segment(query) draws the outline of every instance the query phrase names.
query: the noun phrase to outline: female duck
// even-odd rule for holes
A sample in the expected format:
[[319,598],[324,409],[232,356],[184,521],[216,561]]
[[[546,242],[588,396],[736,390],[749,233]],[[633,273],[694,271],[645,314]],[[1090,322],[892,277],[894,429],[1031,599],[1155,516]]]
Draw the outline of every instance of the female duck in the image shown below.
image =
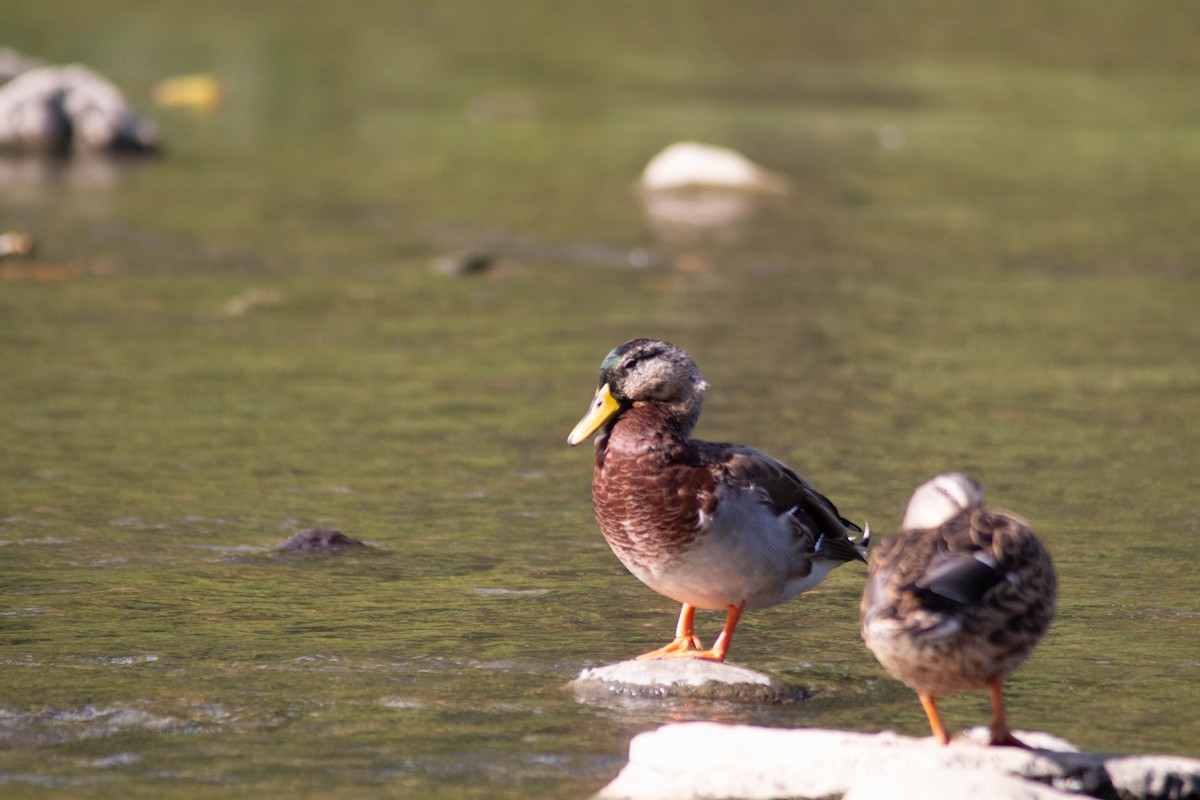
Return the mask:
[[1013,514],[982,509],[982,489],[976,481],[960,473],[943,473],[917,488],[908,505],[901,529],[874,550],[861,603],[861,633],[868,647],[888,672],[917,692],[935,737],[944,744],[950,741],[937,713],[936,697],[987,687],[993,705],[990,744],[1024,746],[1009,731],[1004,710],[1003,681],[1030,653],[1047,630],[1055,612],[1056,580],[1050,557],[1027,524]]
[[[750,447],[691,439],[707,385],[689,355],[668,342],[638,338],[613,349],[602,363],[594,402],[567,440],[575,446],[596,432],[593,489],[594,511],[603,535],[619,559],[643,584],[683,604],[673,642],[638,658],[695,658],[724,661],[742,611],[775,605],[818,585],[834,567],[851,560],[865,561],[865,545],[852,542],[847,530],[861,530],[840,516],[834,505],[785,465]],[[725,625],[711,649],[704,649],[693,628],[694,609],[726,611]]]

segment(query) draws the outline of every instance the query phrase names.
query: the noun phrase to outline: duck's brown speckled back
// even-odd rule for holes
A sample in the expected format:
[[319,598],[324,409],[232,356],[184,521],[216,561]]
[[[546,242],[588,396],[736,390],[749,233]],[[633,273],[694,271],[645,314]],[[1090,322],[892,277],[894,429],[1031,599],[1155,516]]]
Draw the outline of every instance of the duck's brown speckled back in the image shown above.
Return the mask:
[[965,510],[934,529],[902,530],[887,539],[872,553],[867,584],[861,600],[862,636],[887,671],[917,691],[939,695],[980,688],[992,674],[1007,675],[1023,661],[1046,632],[1055,613],[1056,580],[1050,556],[1027,524],[1014,514],[977,508]]

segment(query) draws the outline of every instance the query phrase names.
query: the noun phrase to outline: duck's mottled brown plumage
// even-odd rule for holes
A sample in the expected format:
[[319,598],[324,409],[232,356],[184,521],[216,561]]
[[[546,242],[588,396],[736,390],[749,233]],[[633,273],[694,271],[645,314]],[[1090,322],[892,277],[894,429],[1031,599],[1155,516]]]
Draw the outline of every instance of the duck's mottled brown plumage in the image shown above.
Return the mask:
[[839,515],[833,504],[782,463],[750,447],[692,439],[689,435],[698,417],[705,383],[688,356],[673,346],[656,340],[635,340],[615,349],[603,362],[596,404],[570,437],[573,445],[597,429],[593,483],[594,509],[601,531],[619,559],[644,583],[685,605],[679,628],[690,627],[690,607],[731,611],[723,638],[726,645],[742,609],[771,606],[817,584],[834,565],[849,560],[866,560],[861,549],[848,538],[847,531],[859,529]]
[[[1046,632],[1055,613],[1056,580],[1050,556],[1025,521],[1009,512],[981,508],[982,492],[973,480],[955,473],[945,473],[916,490],[908,517],[921,518],[920,502],[941,502],[946,518],[934,527],[904,528],[874,548],[860,607],[863,639],[888,672],[927,699],[991,686],[997,699],[1002,681],[1027,657]],[[945,499],[953,494],[963,506],[957,509]],[[993,737],[1012,739],[1005,728]],[[930,721],[937,734],[939,724],[932,713]]]
[[[777,515],[792,514],[796,556],[789,574],[797,578],[810,574],[818,538],[824,534],[836,539],[846,537],[845,529],[858,530],[856,525],[840,517],[835,506],[790,469],[767,455],[748,447],[685,438],[664,421],[662,411],[651,405],[635,405],[597,438],[593,485],[594,510],[603,536],[623,562],[644,567],[653,561],[665,565],[688,548],[702,531],[704,519],[719,512],[718,487],[737,487],[758,493],[762,503]],[[815,512],[814,505],[826,509],[823,518]],[[858,557],[847,548],[848,560]]]
[[[865,633],[878,652],[888,653],[884,666],[910,687],[938,695],[982,688],[990,674],[1010,674],[1028,655],[1047,629],[1054,613],[1055,578],[1047,554],[1031,531],[1019,518],[1004,512],[974,510],[963,512],[935,531],[907,530],[888,538],[874,553],[862,606]],[[946,597],[921,584],[935,566],[956,555],[975,559],[976,553],[991,557],[1004,573],[972,603]],[[874,633],[885,620],[896,627],[885,635],[906,640],[899,648],[888,648]],[[981,562],[982,572],[990,569]]]

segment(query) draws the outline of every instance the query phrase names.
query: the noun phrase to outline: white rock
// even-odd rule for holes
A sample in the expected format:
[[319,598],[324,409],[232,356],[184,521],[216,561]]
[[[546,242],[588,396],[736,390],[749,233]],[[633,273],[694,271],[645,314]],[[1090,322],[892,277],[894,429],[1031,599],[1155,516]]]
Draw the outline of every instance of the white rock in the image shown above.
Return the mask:
[[156,127],[152,123],[137,116],[114,83],[81,64],[61,67],[59,79],[64,91],[62,106],[73,127],[75,147],[94,150],[115,149],[155,149],[158,145],[158,135]]
[[157,149],[159,142],[157,130],[152,123],[136,115],[116,86],[102,76],[80,64],[62,67],[37,67],[24,72],[0,87],[0,149],[31,152],[60,152],[70,148],[82,151],[94,150],[151,151]]
[[0,88],[0,149],[20,151],[53,152],[62,148],[70,139],[70,122],[61,106],[63,92],[57,68],[40,68],[30,70],[18,76]]
[[987,772],[973,772],[965,770],[946,770],[931,776],[899,770],[895,773],[873,775],[855,782],[841,800],[1061,800],[1079,797],[1071,793],[1060,791],[1045,785],[1015,777]]
[[763,673],[732,664],[692,659],[659,659],[655,660],[630,660],[583,670],[570,686],[581,699],[601,699],[612,696],[643,697],[682,696],[719,700],[765,702],[783,702],[803,697],[803,689],[782,686]]
[[772,685],[772,679],[763,673],[732,664],[696,659],[651,659],[647,660],[628,660],[598,667],[584,669],[576,680],[583,681],[597,681],[648,686],[698,686],[711,682],[733,684]]
[[[1196,797],[1200,781],[1200,761],[1166,756],[1118,757],[1067,751],[985,747],[963,738],[944,748],[930,737],[918,739],[890,733],[870,734],[812,729],[772,729],[701,722],[668,725],[632,739],[628,765],[597,797],[637,800],[685,800],[689,798],[741,798],[745,800],[840,797],[856,800],[964,798],[975,800],[1048,800],[1092,795],[1138,798]],[[1038,747],[1062,741],[1033,732],[1017,732],[1018,737]]]
[[679,142],[669,146],[651,160],[641,175],[640,184],[643,189],[655,191],[695,187],[721,187],[731,189],[774,192],[786,192],[786,182],[780,177],[768,171],[734,150],[692,142]]

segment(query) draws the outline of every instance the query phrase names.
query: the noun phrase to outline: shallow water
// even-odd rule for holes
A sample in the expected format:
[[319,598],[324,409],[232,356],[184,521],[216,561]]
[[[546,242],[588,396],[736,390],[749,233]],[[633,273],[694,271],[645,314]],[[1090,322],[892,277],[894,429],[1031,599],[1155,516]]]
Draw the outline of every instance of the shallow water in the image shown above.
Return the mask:
[[[569,10],[554,4],[358,4],[354,10],[217,5],[185,25],[183,4],[113,4],[101,20],[68,1],[4,8],[7,43],[54,61],[82,60],[117,80],[164,131],[165,157],[148,163],[3,163],[0,227],[32,233],[36,256],[0,262],[0,412],[0,633],[0,779],[7,792],[96,796],[585,797],[620,770],[630,736],[674,718],[927,732],[916,698],[882,673],[856,636],[862,566],[843,566],[818,591],[743,619],[732,659],[812,691],[805,703],[764,707],[673,701],[578,703],[565,685],[582,667],[614,661],[665,642],[678,609],[624,574],[594,527],[589,502],[590,452],[565,446],[608,348],[634,335],[664,336],[692,352],[712,386],[698,434],[753,444],[793,464],[853,518],[889,530],[917,482],[946,467],[974,473],[994,504],[1021,512],[1043,536],[1059,567],[1061,599],[1056,627],[1010,685],[1014,725],[1049,730],[1090,749],[1200,754],[1200,587],[1192,545],[1200,523],[1198,434],[1200,105],[1194,91],[1196,11],[1189,5],[1030,3],[1000,21],[956,5],[712,3]],[[734,146],[789,178],[793,189],[717,230],[694,231],[648,219],[631,183],[650,155],[679,138]],[[211,114],[153,108],[149,91],[158,78],[204,69],[218,74],[227,97]],[[374,549],[325,557],[274,552],[293,531],[333,526]],[[438,273],[437,258],[471,251],[497,256],[492,272],[462,278]],[[986,720],[983,696],[947,700],[947,723],[959,729]],[[705,614],[700,629],[710,639],[720,620]]]

